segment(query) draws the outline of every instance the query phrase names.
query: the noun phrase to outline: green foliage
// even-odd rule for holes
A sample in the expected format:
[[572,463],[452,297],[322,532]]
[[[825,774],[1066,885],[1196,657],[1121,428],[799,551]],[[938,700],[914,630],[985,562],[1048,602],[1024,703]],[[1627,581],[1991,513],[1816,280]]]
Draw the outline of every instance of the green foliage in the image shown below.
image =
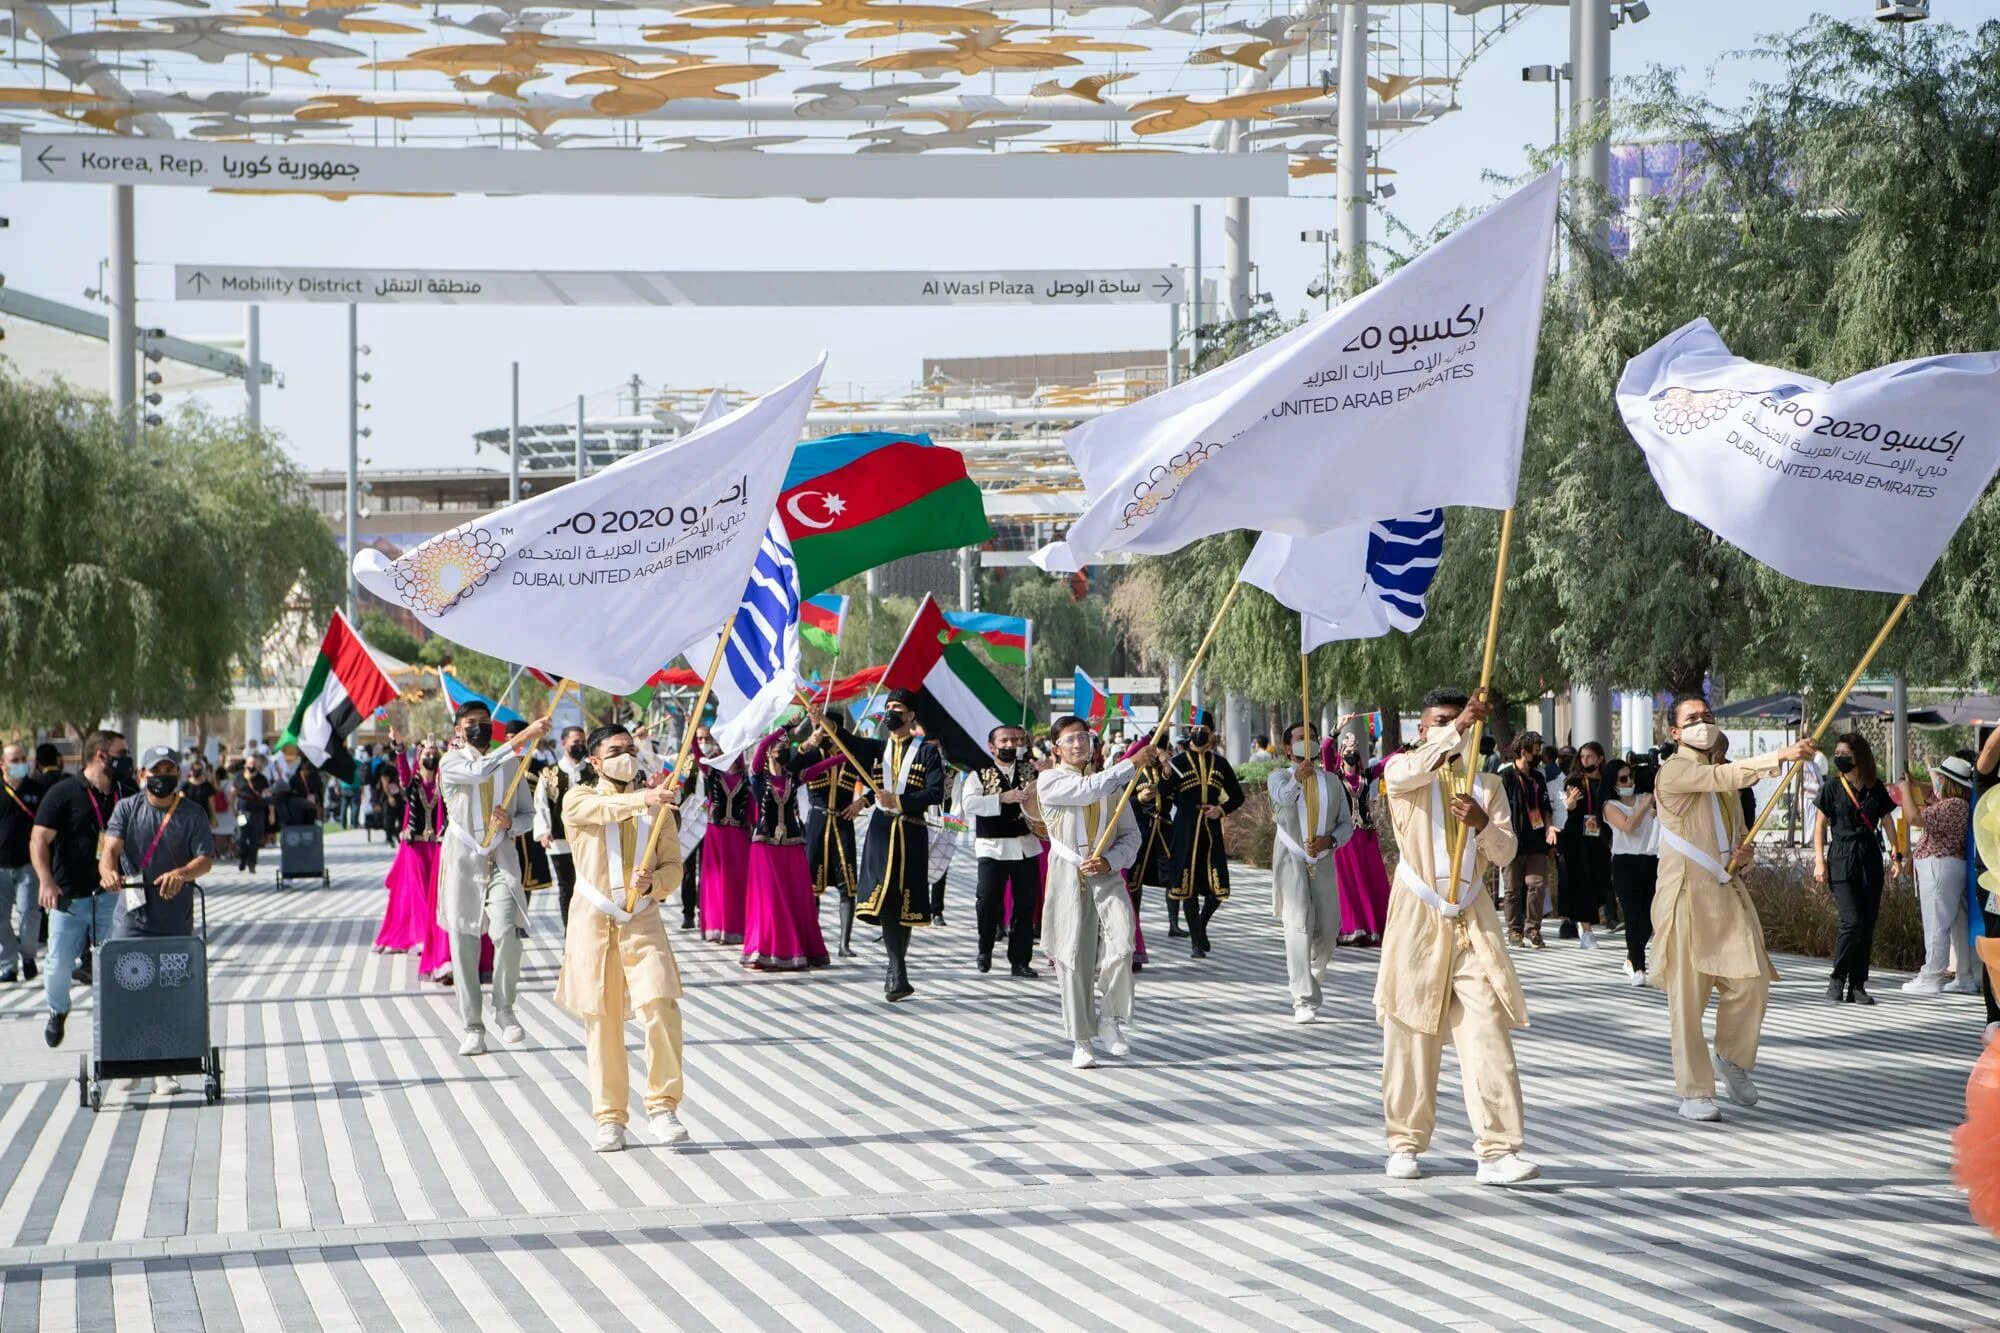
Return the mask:
[[0,679],[0,722],[28,726],[64,723],[82,728],[122,711],[181,718],[224,707],[240,664],[252,662],[284,612],[296,610],[307,634],[317,637],[342,583],[341,556],[275,438],[191,406],[183,409],[128,450],[105,403],[0,372],[0,496],[6,497],[8,559],[0,570],[0,651],[14,667]]
[[[1008,589],[1005,613],[1034,621],[1033,677],[1026,702],[1032,711],[1042,711],[1051,705],[1041,688],[1043,679],[1068,680],[1078,665],[1095,672],[1112,660],[1114,638],[1102,598],[1092,596],[1079,600],[1072,597],[1067,579],[1052,577],[1027,569],[1006,580]],[[1016,697],[1023,693],[1021,667],[990,662],[982,649],[975,649]]]
[[357,627],[363,638],[370,647],[411,664],[421,662],[422,644],[417,637],[383,611],[375,607],[359,610]]

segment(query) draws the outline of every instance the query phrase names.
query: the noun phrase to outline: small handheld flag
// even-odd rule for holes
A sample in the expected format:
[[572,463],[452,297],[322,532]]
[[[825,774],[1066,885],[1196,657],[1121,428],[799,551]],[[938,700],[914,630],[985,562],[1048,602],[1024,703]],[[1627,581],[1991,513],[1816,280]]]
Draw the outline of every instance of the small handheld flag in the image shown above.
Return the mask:
[[1080,666],[1074,669],[1074,693],[1073,708],[1076,715],[1095,727],[1101,726],[1109,716],[1110,700],[1107,694],[1098,688]]
[[848,596],[832,594],[818,594],[806,598],[800,607],[800,634],[804,642],[830,653],[838,653],[850,600]]
[[994,662],[1025,666],[1033,623],[1027,619],[984,612],[958,612],[946,611],[943,616],[955,635],[970,635],[982,640]]

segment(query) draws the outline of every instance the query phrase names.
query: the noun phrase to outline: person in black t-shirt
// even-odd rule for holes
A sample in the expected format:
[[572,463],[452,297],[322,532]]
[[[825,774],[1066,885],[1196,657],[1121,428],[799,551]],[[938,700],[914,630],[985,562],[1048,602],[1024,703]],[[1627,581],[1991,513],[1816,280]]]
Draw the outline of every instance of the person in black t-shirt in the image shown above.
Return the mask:
[[29,852],[38,879],[40,905],[51,914],[50,947],[44,985],[49,1011],[44,1042],[52,1047],[60,1045],[71,1004],[69,989],[72,979],[89,980],[78,964],[89,940],[101,943],[112,938],[117,894],[101,892],[98,858],[99,844],[119,799],[135,792],[129,743],[121,733],[98,730],[85,738],[80,752],[84,762],[81,773],[58,782],[46,793],[36,814]]
[[[1828,992],[1830,1001],[1873,1005],[1865,988],[1884,882],[1884,834],[1889,832],[1896,807],[1886,787],[1879,779],[1871,746],[1859,733],[1847,733],[1836,740],[1833,763],[1837,774],[1821,786],[1814,829],[1815,879],[1829,886],[1838,907],[1840,922]],[[1887,843],[1891,874],[1900,877],[1903,868],[1893,838]]]
[[256,873],[258,853],[265,839],[269,811],[270,781],[262,771],[260,757],[247,754],[241,774],[231,780],[231,795],[235,812],[237,865],[239,872]]
[[1501,786],[1508,802],[1517,840],[1516,855],[1504,869],[1502,907],[1511,944],[1543,948],[1542,929],[1551,848],[1558,846],[1553,807],[1544,768],[1538,767],[1537,757],[1545,752],[1540,733],[1523,731],[1514,742],[1513,761],[1500,772]]
[[9,743],[0,749],[0,982],[13,982],[18,978],[32,981],[37,976],[35,954],[40,935],[42,914],[29,853],[34,816],[46,788],[33,774],[27,751],[20,744]]

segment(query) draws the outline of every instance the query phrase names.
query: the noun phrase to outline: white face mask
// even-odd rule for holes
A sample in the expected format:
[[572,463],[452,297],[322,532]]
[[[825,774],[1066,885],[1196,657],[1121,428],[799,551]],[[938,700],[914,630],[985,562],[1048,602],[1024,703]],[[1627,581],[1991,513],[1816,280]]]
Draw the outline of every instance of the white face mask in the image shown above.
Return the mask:
[[1713,723],[1697,723],[1680,728],[1680,742],[1690,748],[1704,752],[1713,752],[1721,737],[1720,729]]
[[628,753],[607,757],[599,766],[600,770],[607,778],[622,785],[628,785],[636,778],[638,770],[638,761],[636,755]]
[[1308,757],[1310,750],[1309,742],[1301,740],[1291,743],[1291,753],[1294,758],[1303,760]]

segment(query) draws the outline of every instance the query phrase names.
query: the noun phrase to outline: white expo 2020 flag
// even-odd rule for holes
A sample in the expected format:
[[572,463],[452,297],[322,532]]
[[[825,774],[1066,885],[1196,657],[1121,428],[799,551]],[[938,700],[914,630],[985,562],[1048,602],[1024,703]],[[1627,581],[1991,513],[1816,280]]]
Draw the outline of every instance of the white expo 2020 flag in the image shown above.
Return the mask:
[[1450,504],[1505,509],[1514,501],[1561,178],[1552,170],[1469,223],[1376,286],[1287,335],[1186,382],[1079,426],[1063,438],[1089,497],[1064,541],[1042,551],[1036,563],[1053,570],[1076,569],[1112,551],[1163,555],[1204,536],[1244,528],[1299,536]]
[[704,636],[713,637],[741,600],[825,363],[824,358],[790,383],[692,431],[670,445],[644,450],[592,475],[436,536],[392,561],[379,551],[361,550],[354,558],[355,575],[372,593],[416,613],[431,629],[456,643],[509,661],[531,655],[542,669],[621,695],[641,688],[655,671]]
[[1867,591],[1914,594],[2000,466],[2000,352],[1945,355],[1895,363],[1833,384],[1733,356],[1707,319],[1696,319],[1628,362],[1617,387],[1617,404],[1667,503],[1760,562],[1803,583]]

